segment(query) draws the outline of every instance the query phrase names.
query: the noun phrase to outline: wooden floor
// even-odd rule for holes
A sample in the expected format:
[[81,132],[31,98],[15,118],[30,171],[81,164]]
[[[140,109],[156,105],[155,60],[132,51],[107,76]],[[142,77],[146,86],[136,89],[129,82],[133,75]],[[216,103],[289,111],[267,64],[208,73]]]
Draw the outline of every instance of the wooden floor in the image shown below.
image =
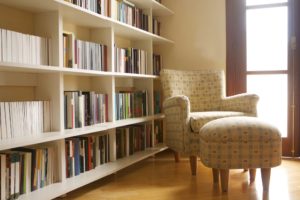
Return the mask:
[[203,200],[217,200],[221,199],[240,200],[247,200],[245,199],[258,200],[296,200],[300,199],[300,161],[284,160],[281,166],[272,169],[270,188],[269,193],[263,193],[259,170],[257,171],[256,180],[253,184],[249,184],[248,177],[248,173],[243,172],[243,170],[230,170],[229,189],[228,194],[222,194],[220,185],[212,185],[212,174],[210,169],[205,167],[198,160],[198,165],[197,176],[191,176],[189,165],[189,160],[183,157],[179,163],[175,163],[173,156],[170,151],[165,151],[119,172],[117,174],[107,177],[67,194],[65,198],[59,198],[62,200],[151,200],[192,200],[196,199]]

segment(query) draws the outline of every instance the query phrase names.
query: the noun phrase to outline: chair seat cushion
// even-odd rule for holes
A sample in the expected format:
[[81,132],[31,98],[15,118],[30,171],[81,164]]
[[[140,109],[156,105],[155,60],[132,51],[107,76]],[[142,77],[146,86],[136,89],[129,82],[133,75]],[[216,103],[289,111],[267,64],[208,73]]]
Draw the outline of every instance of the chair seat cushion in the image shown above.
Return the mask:
[[209,111],[205,112],[191,112],[190,115],[190,122],[191,128],[193,132],[199,133],[199,131],[206,123],[216,119],[227,117],[238,116],[246,116],[247,114],[243,112],[224,111]]
[[281,137],[280,133],[277,128],[255,117],[226,117],[228,118],[217,119],[209,122],[204,125],[200,130],[200,137],[203,141],[213,143],[228,143],[237,142],[246,143],[259,141],[260,142],[280,141]]

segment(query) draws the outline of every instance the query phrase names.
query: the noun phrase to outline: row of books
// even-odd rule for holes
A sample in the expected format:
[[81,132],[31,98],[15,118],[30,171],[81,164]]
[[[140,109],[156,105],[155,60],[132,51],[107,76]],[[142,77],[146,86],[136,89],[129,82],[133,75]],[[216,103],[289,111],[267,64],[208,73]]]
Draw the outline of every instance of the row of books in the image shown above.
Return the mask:
[[162,68],[162,57],[161,55],[153,54],[153,75],[160,75],[160,72]]
[[67,129],[79,128],[90,125],[107,122],[108,120],[108,94],[98,94],[92,91],[89,92],[85,91],[64,91],[64,95],[65,127]]
[[107,47],[106,45],[75,39],[73,33],[64,33],[63,36],[63,55],[64,53],[63,59],[64,67],[74,68],[78,69],[82,69],[102,71],[107,71],[107,56]]
[[117,120],[125,119],[130,118],[146,116],[148,115],[148,94],[146,90],[144,91],[137,91],[119,92],[115,94],[116,111],[115,115]]
[[18,32],[4,29],[0,29],[0,62],[4,62],[21,63],[25,64],[44,65],[50,65],[50,57],[51,47],[50,49],[51,43],[50,45],[51,40],[50,39],[33,35],[25,34]]
[[147,73],[147,53],[146,51],[134,48],[119,48],[115,47],[115,54],[116,72],[128,73],[145,74]]
[[93,169],[97,166],[101,165],[110,161],[110,154],[109,135],[107,134],[105,135],[79,137],[69,138],[65,140],[65,144],[66,166],[66,178],[72,177]]
[[144,14],[142,10],[143,9],[136,8],[134,4],[125,0],[121,1],[114,0],[116,3],[115,13],[117,13],[116,19],[119,21],[144,30],[148,32],[149,28],[148,15]]
[[0,102],[0,139],[2,140],[21,137],[24,137],[41,134],[43,132],[49,132],[51,124],[50,125],[51,120],[50,109],[50,101],[24,101],[22,102]]
[[158,35],[160,35],[160,23],[157,19],[153,18],[152,21],[152,33]]
[[106,16],[110,16],[110,0],[64,0],[66,1],[81,7],[89,10],[96,13]]
[[154,96],[154,114],[158,114],[162,113],[162,96],[161,91],[157,90],[155,90],[153,94]]
[[152,125],[150,124],[144,124],[140,125],[135,125],[126,127],[118,128],[116,130],[116,153],[117,159],[134,154],[135,152],[142,151],[148,148],[152,147]]
[[58,156],[55,153],[54,148],[49,146],[50,147],[36,148],[20,148],[14,149],[10,151],[0,153],[0,158],[1,187],[0,198],[1,200],[16,199],[20,196],[19,195],[25,194],[56,182],[56,178],[54,170],[57,167],[55,158]]

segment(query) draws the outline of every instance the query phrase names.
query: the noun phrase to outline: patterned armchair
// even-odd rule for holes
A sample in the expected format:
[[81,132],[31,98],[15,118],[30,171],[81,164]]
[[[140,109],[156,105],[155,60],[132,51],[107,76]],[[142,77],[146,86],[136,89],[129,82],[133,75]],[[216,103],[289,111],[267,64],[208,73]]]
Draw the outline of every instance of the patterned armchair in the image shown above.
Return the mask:
[[199,132],[200,128],[206,123],[215,119],[232,116],[256,116],[257,112],[256,107],[258,99],[258,96],[254,94],[241,94],[228,97],[225,97],[225,91],[224,72],[221,70],[209,70],[187,71],[165,69],[161,71],[161,80],[162,84],[164,101],[163,104],[163,111],[166,117],[166,143],[170,149],[174,150],[175,154],[175,159],[178,163],[179,158],[179,154],[190,156],[190,161],[192,173],[194,176],[196,174],[197,162],[197,158],[200,154],[199,143],[200,145]]

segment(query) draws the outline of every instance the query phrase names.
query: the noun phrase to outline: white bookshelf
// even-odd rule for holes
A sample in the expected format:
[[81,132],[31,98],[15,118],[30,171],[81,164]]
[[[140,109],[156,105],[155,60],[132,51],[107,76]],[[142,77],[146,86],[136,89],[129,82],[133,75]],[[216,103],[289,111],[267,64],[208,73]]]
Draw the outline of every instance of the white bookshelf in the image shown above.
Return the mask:
[[[152,124],[152,138],[154,138],[154,120],[160,120],[164,119],[164,114],[154,114],[154,90],[158,89],[159,76],[152,75],[152,54],[159,45],[173,45],[173,41],[165,37],[156,35],[151,33],[152,16],[162,17],[174,14],[171,10],[154,0],[131,0],[136,6],[143,9],[149,16],[149,32],[118,21],[110,17],[106,17],[64,1],[60,0],[0,0],[0,28],[38,36],[51,38],[51,56],[50,65],[38,65],[7,62],[0,62],[0,101],[22,101],[49,100],[51,104],[51,132],[43,133],[37,135],[0,140],[0,153],[19,147],[41,146],[45,144],[52,144],[57,146],[57,156],[58,168],[56,174],[58,182],[37,190],[20,196],[19,199],[25,199],[38,200],[42,195],[44,199],[52,199],[125,168],[139,161],[166,149],[165,144],[160,144],[124,158],[116,160],[115,140],[116,136],[116,128],[135,124],[146,123]],[[71,178],[66,178],[65,143],[65,138],[105,133],[109,135],[111,145],[110,150],[111,162],[99,166],[94,169]],[[94,91],[108,94],[108,122],[74,129],[64,129],[64,94],[65,90],[73,90]],[[76,38],[106,45],[108,52],[108,71],[99,71],[69,68],[63,67],[63,32],[73,32]],[[118,89],[122,87],[148,91],[148,116],[120,120],[116,120],[115,95]],[[121,73],[115,72],[114,45],[123,48],[136,48],[146,50],[148,59],[147,64],[147,74]]]

